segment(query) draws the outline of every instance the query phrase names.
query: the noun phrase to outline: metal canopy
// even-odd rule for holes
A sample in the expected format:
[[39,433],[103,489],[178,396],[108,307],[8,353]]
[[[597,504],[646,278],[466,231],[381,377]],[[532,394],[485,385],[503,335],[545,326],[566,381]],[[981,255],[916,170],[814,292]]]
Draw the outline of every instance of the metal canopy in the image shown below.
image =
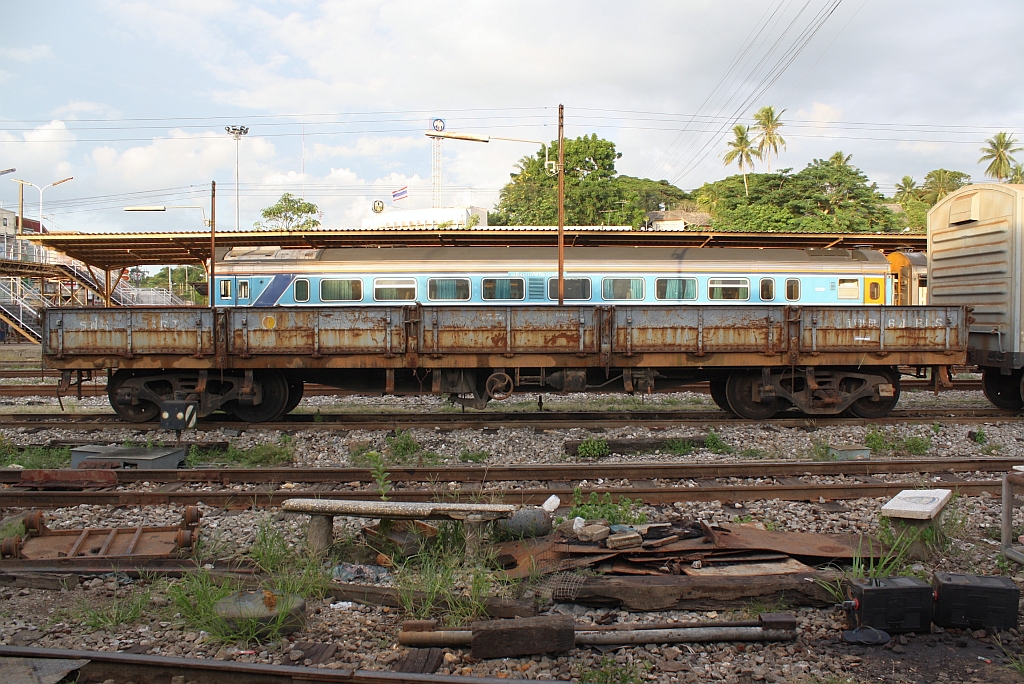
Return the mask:
[[[278,246],[285,248],[299,248],[484,246],[557,246],[556,227],[500,228],[467,230],[377,230],[216,232],[217,253],[235,247]],[[783,248],[865,247],[889,252],[901,249],[925,251],[927,237],[922,234],[852,234],[677,231],[632,231],[565,227],[566,246],[760,247]],[[182,232],[176,233],[57,234],[26,236],[31,242],[53,249],[81,262],[106,270],[148,265],[201,263],[210,257],[210,232]]]

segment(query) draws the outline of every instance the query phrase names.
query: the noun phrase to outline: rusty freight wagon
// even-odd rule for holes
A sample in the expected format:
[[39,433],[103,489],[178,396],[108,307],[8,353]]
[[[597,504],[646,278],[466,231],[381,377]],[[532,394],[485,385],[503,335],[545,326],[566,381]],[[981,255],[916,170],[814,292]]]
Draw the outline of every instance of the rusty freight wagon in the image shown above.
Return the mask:
[[139,422],[155,419],[167,402],[189,402],[200,417],[221,409],[251,423],[272,420],[293,409],[301,400],[303,383],[311,381],[365,393],[443,392],[462,405],[482,409],[489,400],[502,400],[521,390],[652,392],[710,380],[713,397],[721,407],[748,418],[769,418],[792,405],[810,415],[849,413],[868,418],[885,416],[899,399],[899,366],[942,368],[965,362],[968,312],[963,306],[896,307],[892,306],[647,305],[437,306],[414,304],[343,307],[121,308],[56,308],[44,312],[43,359],[44,367],[63,370],[65,385],[75,370],[109,370],[108,393],[113,409],[125,419]]

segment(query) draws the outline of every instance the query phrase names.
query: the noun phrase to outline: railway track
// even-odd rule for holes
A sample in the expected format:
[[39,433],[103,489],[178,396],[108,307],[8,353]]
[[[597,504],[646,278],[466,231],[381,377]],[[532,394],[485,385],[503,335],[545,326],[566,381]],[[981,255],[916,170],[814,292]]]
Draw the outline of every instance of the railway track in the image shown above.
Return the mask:
[[[385,430],[414,428],[477,429],[500,427],[546,429],[585,427],[591,428],[749,425],[762,425],[766,422],[743,419],[719,410],[585,411],[543,411],[525,412],[406,412],[292,413],[277,421],[249,424],[216,414],[195,424],[197,430],[239,429],[292,430]],[[852,417],[809,416],[793,411],[780,414],[767,423],[782,427],[797,427],[835,425],[879,425],[903,423],[931,423],[939,420],[949,423],[982,423],[996,421],[1020,421],[1024,416],[1001,411],[993,407],[967,408],[922,408],[893,410],[885,419],[867,419]],[[129,423],[110,413],[27,413],[0,413],[0,428],[77,428],[81,429],[126,428],[142,431],[161,429],[158,423]]]
[[[577,486],[589,497],[590,492],[640,500],[648,504],[664,504],[679,501],[746,501],[766,499],[809,501],[884,497],[927,484],[953,489],[965,495],[999,494],[1002,475],[1023,459],[989,458],[822,462],[757,462],[757,477],[751,477],[752,462],[718,463],[556,465],[491,467],[393,468],[390,477],[395,485],[388,498],[398,501],[432,501],[440,497],[463,500],[491,497],[513,504],[537,505],[555,493],[567,500]],[[182,470],[115,470],[117,483],[75,491],[31,491],[20,489],[21,471],[0,471],[4,488],[0,493],[0,507],[65,507],[83,504],[117,506],[203,504],[228,508],[275,506],[289,498],[314,498],[348,500],[376,498],[372,473],[365,469],[329,468],[221,469],[206,468]],[[970,480],[956,474],[996,473],[996,477]],[[877,477],[909,474],[906,478],[884,480]],[[822,482],[822,478],[839,478],[843,482]]]
[[[57,391],[57,384],[44,382],[37,384],[12,384],[0,385],[0,397],[54,396]],[[304,388],[304,396],[341,396],[359,394],[351,391],[314,383],[307,383]],[[28,371],[0,371],[0,378],[19,379],[52,379],[59,378],[59,372],[30,370]],[[87,382],[81,385],[81,397],[106,396],[106,377],[100,377],[94,382]],[[981,381],[972,379],[953,380],[953,385],[946,390],[975,391],[982,391]],[[902,379],[901,386],[904,390],[918,389],[931,389],[933,385],[929,379]],[[682,388],[687,391],[710,394],[708,382],[701,382]],[[80,396],[76,387],[68,392],[68,396]],[[430,394],[428,391],[421,394]]]
[[348,668],[331,669],[281,665],[258,664],[207,659],[180,658],[124,653],[0,646],[0,657],[57,660],[87,661],[78,670],[81,682],[99,682],[109,680],[117,682],[171,682],[180,677],[182,681],[225,684],[310,684],[314,682],[330,684],[504,684],[508,680],[486,677],[423,674],[383,671],[355,670]]

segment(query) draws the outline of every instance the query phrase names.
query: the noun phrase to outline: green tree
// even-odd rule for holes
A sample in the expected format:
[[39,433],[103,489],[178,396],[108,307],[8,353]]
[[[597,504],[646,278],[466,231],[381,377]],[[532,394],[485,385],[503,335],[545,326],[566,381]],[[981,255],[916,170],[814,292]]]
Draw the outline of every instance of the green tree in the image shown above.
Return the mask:
[[1016,162],[1012,167],[1006,182],[1013,184],[1024,184],[1024,165]]
[[[630,225],[637,228],[646,223],[646,212],[661,209],[669,209],[690,198],[687,193],[664,180],[660,181],[617,175],[614,162],[621,157],[612,142],[591,135],[565,140],[565,216],[567,225]],[[544,167],[545,157],[556,158],[558,153],[557,141],[548,146],[542,146],[538,153],[521,159],[509,182],[502,188],[495,211],[488,215],[490,225],[555,225],[557,221],[557,178]]]
[[289,231],[313,229],[320,226],[320,221],[316,217],[319,208],[314,204],[295,197],[289,193],[284,193],[277,203],[262,210],[261,215],[264,221],[255,222],[253,226],[261,230],[274,231]]
[[910,176],[906,174],[895,186],[896,192],[893,197],[899,203],[904,204],[917,197],[919,189],[914,179]]
[[1015,161],[1012,155],[1024,149],[1017,146],[1013,135],[1005,132],[999,132],[992,138],[986,140],[986,146],[979,150],[983,153],[977,163],[988,161],[989,164],[985,171],[986,176],[999,180],[1003,180],[1011,175],[1011,169]]
[[760,158],[760,154],[753,144],[749,136],[749,127],[738,124],[733,129],[734,139],[726,144],[732,149],[727,150],[723,155],[724,162],[727,167],[735,161],[738,165],[740,172],[743,176],[745,192],[749,196],[749,188],[747,182],[747,169],[753,170],[753,157]]
[[952,171],[940,168],[927,173],[921,189],[921,199],[930,207],[952,192],[970,183],[971,179],[969,174],[957,171]]
[[776,113],[773,107],[765,106],[753,115],[756,122],[754,128],[758,131],[755,139],[759,156],[766,160],[768,173],[771,173],[771,155],[778,157],[780,145],[785,150],[786,143],[779,133],[782,126],[781,116],[786,110]]
[[844,165],[836,165],[833,160],[816,159],[797,174],[786,169],[770,174],[750,174],[745,185],[739,174],[706,185],[695,191],[698,202],[707,207],[714,207],[713,224],[716,230],[751,230],[801,232],[843,232],[894,231],[904,228],[894,213],[884,206],[886,199],[862,172],[849,164],[849,158],[843,155]]

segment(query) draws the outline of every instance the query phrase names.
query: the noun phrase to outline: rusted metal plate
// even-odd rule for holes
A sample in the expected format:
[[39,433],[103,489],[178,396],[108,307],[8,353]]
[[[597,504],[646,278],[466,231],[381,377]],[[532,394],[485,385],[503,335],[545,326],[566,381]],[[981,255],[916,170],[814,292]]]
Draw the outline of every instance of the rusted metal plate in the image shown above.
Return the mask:
[[181,525],[177,527],[90,528],[63,530],[54,530],[47,527],[41,511],[36,511],[27,516],[24,523],[27,533],[25,538],[16,537],[5,539],[2,546],[3,555],[30,561],[44,561],[54,559],[115,559],[167,558],[181,550],[191,548],[196,541],[201,514],[197,507],[186,507]]
[[213,317],[209,309],[163,307],[159,308],[103,308],[49,309],[44,314],[44,326],[43,355],[108,354],[130,357],[135,354],[182,354],[213,353]]
[[614,353],[627,354],[658,352],[700,354],[730,352],[775,352],[785,346],[784,308],[780,307],[724,306],[693,306],[676,307],[628,306],[614,307]]
[[804,352],[825,352],[832,353],[846,351],[887,352],[923,350],[960,350],[966,342],[964,331],[964,313],[961,307],[816,307],[801,309],[800,314],[800,350]]

